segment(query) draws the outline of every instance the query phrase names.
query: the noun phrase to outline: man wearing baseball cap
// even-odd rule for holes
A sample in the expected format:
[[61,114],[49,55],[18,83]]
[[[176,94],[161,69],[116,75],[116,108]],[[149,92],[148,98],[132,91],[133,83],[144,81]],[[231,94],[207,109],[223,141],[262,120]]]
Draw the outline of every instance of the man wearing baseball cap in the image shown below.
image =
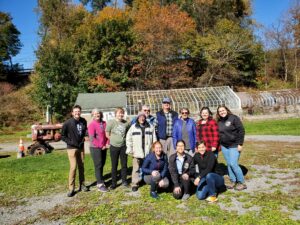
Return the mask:
[[178,119],[178,113],[172,110],[171,107],[171,99],[168,97],[164,97],[162,101],[162,109],[156,113],[157,123],[157,137],[163,146],[163,150],[168,156],[168,158],[171,154],[175,153],[174,148],[172,142],[172,133],[173,125],[176,119]]

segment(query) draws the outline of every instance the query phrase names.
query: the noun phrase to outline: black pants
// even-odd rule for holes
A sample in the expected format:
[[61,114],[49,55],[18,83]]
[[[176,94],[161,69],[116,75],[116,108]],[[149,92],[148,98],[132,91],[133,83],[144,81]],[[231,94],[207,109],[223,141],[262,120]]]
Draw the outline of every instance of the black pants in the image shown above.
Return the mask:
[[90,147],[90,153],[92,157],[94,164],[95,176],[97,180],[97,184],[104,184],[103,174],[103,170],[106,160],[107,150],[101,150],[100,148]]
[[181,189],[181,192],[178,194],[173,191],[173,195],[175,199],[181,199],[184,193],[185,194],[189,194],[190,192],[190,187],[191,183],[190,182],[190,177],[188,180],[184,180],[182,177],[182,175],[180,175],[180,180],[179,184]]
[[111,144],[110,148],[110,152],[112,168],[111,172],[112,178],[112,185],[116,185],[117,183],[117,171],[119,158],[120,156],[121,166],[121,173],[122,183],[126,182],[127,176],[127,161],[126,146],[118,147],[112,146]]

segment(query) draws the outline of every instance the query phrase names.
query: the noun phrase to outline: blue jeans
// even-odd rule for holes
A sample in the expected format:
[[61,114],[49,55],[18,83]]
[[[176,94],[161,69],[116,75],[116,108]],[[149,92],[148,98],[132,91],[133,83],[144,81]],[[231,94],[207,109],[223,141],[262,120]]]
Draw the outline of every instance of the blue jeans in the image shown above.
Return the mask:
[[244,183],[244,178],[243,173],[238,163],[240,155],[240,153],[237,149],[237,147],[232,148],[228,148],[223,146],[221,146],[222,152],[226,161],[228,170],[229,177],[231,181],[236,183],[237,182]]
[[209,196],[215,195],[217,194],[217,190],[225,185],[224,182],[224,178],[218,174],[214,173],[209,173],[204,177],[202,177],[197,187],[196,191],[196,195],[198,199],[203,200],[201,199],[205,199]]

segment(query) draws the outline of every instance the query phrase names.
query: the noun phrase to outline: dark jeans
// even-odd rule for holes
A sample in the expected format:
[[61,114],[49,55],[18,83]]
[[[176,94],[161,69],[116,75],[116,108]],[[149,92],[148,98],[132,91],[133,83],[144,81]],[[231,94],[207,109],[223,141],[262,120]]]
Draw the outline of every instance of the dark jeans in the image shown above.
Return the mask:
[[185,194],[189,194],[190,192],[190,184],[191,186],[190,177],[188,180],[184,180],[180,174],[180,180],[179,185],[181,189],[181,192],[178,194],[174,192],[174,189],[173,191],[173,195],[175,199],[181,199],[184,193]]
[[126,146],[118,147],[112,146],[111,144],[110,148],[110,152],[112,168],[111,172],[112,178],[112,185],[116,185],[117,183],[117,171],[119,158],[120,156],[121,166],[121,176],[123,184],[125,181],[126,183],[127,175],[127,161]]
[[197,188],[196,193],[197,198],[201,200],[206,198],[210,196],[216,195],[218,190],[219,189],[223,187],[224,187],[224,178],[218,174],[214,173],[209,173],[204,177],[202,177],[199,183]]
[[90,147],[90,153],[92,157],[94,163],[95,175],[95,176],[97,180],[97,184],[104,184],[103,174],[103,170],[106,160],[107,150],[101,150],[100,148]]

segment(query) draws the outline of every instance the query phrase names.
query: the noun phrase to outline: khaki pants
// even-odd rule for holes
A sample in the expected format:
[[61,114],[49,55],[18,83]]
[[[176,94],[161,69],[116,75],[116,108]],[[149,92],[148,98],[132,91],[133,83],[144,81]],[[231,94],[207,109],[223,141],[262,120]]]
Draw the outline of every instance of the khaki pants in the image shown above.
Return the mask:
[[78,165],[79,177],[79,185],[83,184],[85,179],[84,176],[84,149],[67,149],[68,156],[70,164],[69,177],[69,190],[71,191],[75,190],[75,185],[76,169]]
[[166,155],[167,153],[168,158],[171,157],[169,156],[175,153],[175,152],[173,144],[173,140],[172,137],[169,137],[165,140],[161,139],[159,140],[163,147],[163,150]]
[[132,162],[133,166],[132,173],[132,186],[138,186],[140,181],[142,180],[141,176],[140,175],[140,169],[142,166],[142,162],[143,164],[144,159],[138,158],[133,158]]

